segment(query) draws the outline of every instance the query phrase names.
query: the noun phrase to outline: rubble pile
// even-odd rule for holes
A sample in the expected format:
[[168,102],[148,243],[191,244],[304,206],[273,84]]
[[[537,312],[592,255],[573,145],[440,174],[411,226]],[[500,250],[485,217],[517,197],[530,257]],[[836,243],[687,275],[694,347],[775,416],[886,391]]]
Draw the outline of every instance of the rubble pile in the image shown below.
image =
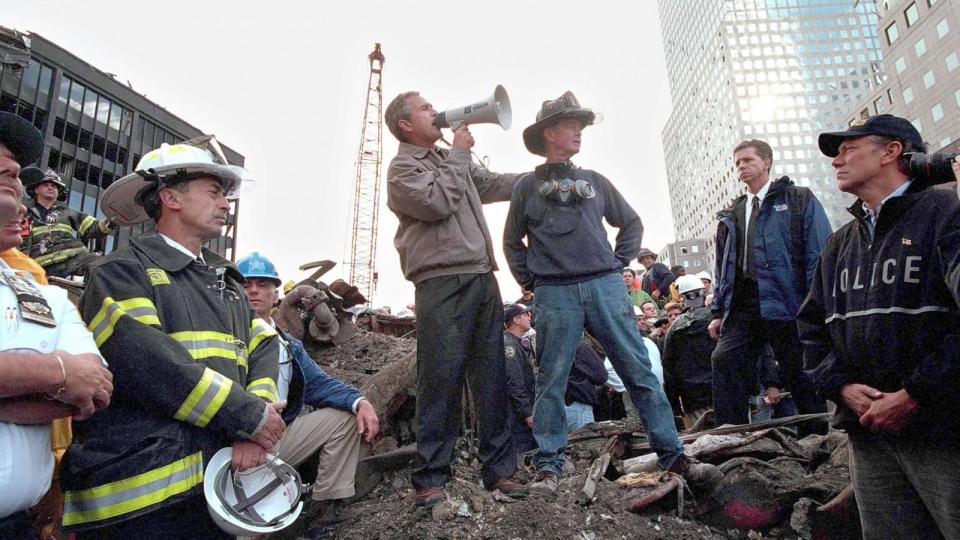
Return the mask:
[[[718,466],[725,477],[710,493],[693,494],[678,476],[658,471],[641,428],[636,422],[610,421],[591,424],[571,434],[567,455],[575,470],[563,476],[556,501],[533,498],[517,500],[483,489],[473,439],[468,429],[457,444],[453,477],[446,490],[448,500],[428,510],[415,507],[410,479],[415,455],[410,430],[414,408],[410,399],[386,417],[384,437],[358,467],[358,498],[354,505],[364,511],[358,520],[331,528],[299,529],[279,538],[561,538],[595,539],[608,538],[805,538],[844,538],[860,536],[855,504],[849,496],[846,439],[839,431],[797,439],[790,420],[776,420],[752,426],[724,427],[683,435],[689,455]],[[378,370],[400,361],[416,348],[414,340],[361,331],[345,345],[324,350],[315,357],[321,365],[355,376],[353,383],[361,387],[374,379]],[[529,481],[534,473],[529,454],[522,456],[518,477]],[[835,498],[828,513],[818,509]]]

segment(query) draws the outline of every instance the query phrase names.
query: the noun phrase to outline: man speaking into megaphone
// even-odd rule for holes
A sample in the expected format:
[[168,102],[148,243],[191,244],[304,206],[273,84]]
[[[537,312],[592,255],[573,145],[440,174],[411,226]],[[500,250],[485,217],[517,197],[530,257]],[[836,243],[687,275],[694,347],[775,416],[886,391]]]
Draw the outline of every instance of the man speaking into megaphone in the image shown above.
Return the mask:
[[398,217],[399,225],[394,241],[405,277],[416,285],[417,341],[417,396],[418,452],[423,464],[412,476],[418,506],[432,506],[444,500],[443,486],[450,480],[450,466],[459,420],[457,411],[465,378],[469,384],[477,410],[484,487],[515,497],[526,495],[526,487],[512,479],[518,465],[511,439],[502,331],[503,312],[501,296],[493,272],[496,268],[493,244],[482,211],[482,204],[509,200],[518,175],[494,173],[472,160],[470,151],[475,141],[466,124],[493,121],[503,126],[504,122],[483,115],[485,111],[503,111],[503,103],[494,100],[485,107],[468,106],[454,132],[450,150],[435,146],[442,136],[435,108],[417,92],[406,92],[394,98],[385,111],[385,121],[392,134],[401,142],[388,170],[387,205]]

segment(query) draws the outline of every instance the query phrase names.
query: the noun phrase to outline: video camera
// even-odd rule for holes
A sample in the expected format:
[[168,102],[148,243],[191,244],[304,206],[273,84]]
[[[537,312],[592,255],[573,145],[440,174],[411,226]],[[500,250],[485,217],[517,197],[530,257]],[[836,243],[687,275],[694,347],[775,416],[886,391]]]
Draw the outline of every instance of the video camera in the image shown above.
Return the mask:
[[930,185],[948,183],[955,181],[952,165],[953,159],[960,156],[960,152],[937,154],[927,154],[916,152],[904,154],[903,158],[907,166],[909,176],[922,183]]

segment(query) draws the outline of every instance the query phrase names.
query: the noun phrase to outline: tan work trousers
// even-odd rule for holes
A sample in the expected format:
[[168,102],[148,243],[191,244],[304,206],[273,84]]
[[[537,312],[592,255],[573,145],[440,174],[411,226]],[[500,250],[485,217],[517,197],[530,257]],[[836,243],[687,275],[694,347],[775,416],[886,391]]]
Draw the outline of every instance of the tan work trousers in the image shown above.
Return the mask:
[[319,461],[316,480],[313,486],[312,499],[317,500],[327,500],[348,498],[355,494],[354,480],[360,445],[355,414],[331,408],[322,408],[298,417],[286,429],[278,445],[277,455],[285,462],[295,467],[307,460],[314,454],[319,452]]

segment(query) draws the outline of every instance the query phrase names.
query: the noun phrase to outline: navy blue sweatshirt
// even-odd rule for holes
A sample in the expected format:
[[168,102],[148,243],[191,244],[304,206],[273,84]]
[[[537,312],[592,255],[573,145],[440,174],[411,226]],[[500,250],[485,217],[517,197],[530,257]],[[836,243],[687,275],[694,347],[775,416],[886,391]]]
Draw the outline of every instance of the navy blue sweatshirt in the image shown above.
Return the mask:
[[[522,287],[530,290],[539,285],[565,285],[583,282],[613,272],[618,272],[639,254],[643,229],[640,218],[607,178],[591,170],[575,168],[573,172],[573,180],[589,180],[595,191],[595,197],[566,204],[546,198],[537,191],[540,181],[532,172],[520,178],[514,187],[504,233],[504,251],[512,273]],[[611,226],[619,228],[615,248],[611,249],[603,223],[604,218]]]

